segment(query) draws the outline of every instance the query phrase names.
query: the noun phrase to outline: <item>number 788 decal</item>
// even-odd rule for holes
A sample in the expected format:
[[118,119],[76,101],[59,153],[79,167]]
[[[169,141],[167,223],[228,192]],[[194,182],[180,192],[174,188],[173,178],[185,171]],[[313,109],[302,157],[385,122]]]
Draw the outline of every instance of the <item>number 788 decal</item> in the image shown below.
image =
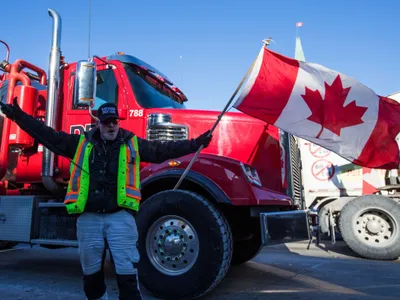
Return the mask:
[[143,115],[143,109],[132,109],[130,110],[129,111],[129,116],[132,117],[142,117]]

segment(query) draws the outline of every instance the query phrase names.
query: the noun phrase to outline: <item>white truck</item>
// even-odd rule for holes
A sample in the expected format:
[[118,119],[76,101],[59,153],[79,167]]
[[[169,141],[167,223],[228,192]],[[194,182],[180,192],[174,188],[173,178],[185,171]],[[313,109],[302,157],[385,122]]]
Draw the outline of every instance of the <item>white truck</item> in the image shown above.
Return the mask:
[[398,174],[398,170],[384,170],[364,168],[355,165],[342,158],[334,153],[307,141],[298,139],[302,164],[303,190],[305,207],[318,211],[319,227],[318,232],[331,237],[333,244],[337,237],[341,236],[348,246],[355,252],[361,256],[372,259],[397,259],[400,255],[400,207],[398,203],[400,200]]
[[[310,209],[318,212],[318,226],[317,235],[318,241],[321,233],[330,237],[333,244],[340,235],[347,245],[355,252],[361,256],[370,259],[387,260],[397,259],[400,255],[400,185],[398,170],[385,170],[364,168],[353,164],[340,156],[324,148],[305,140],[292,136],[291,139],[296,139],[300,152],[302,185],[303,209]],[[298,36],[296,42],[295,59],[306,61],[300,40]],[[387,96],[390,98],[400,102],[400,92]],[[399,135],[397,140],[400,146]]]

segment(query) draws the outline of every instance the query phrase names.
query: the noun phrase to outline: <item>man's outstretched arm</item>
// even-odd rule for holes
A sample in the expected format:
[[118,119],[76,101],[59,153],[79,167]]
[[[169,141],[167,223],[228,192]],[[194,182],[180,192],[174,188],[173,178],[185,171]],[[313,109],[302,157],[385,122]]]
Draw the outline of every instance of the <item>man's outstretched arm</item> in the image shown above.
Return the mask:
[[14,105],[1,103],[1,109],[4,114],[18,125],[22,129],[41,144],[42,144],[51,151],[58,155],[59,155],[73,159],[78,144],[80,136],[75,134],[68,134],[62,131],[58,132],[47,126],[42,122],[27,114],[20,109],[16,99],[14,99],[13,104]]
[[198,137],[194,139],[189,140],[173,141],[149,141],[138,137],[139,154],[142,161],[152,163],[161,163],[169,159],[178,158],[184,156],[188,154],[194,153],[203,145],[205,149],[211,141],[212,135],[209,136],[210,131],[207,131]]

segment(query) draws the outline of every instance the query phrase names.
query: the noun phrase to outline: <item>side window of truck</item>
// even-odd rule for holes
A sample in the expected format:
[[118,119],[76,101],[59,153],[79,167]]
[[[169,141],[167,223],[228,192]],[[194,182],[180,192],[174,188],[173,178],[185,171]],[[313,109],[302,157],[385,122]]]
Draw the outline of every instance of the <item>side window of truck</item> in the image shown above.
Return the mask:
[[[95,104],[93,110],[97,110],[99,106],[105,103],[113,103],[118,105],[118,86],[114,71],[111,69],[107,69],[105,70],[97,71],[97,82]],[[81,109],[84,107],[76,106],[74,105],[73,109]]]
[[0,102],[6,103],[4,102],[6,102],[6,98],[7,88],[8,85],[4,85],[1,89],[0,87]]

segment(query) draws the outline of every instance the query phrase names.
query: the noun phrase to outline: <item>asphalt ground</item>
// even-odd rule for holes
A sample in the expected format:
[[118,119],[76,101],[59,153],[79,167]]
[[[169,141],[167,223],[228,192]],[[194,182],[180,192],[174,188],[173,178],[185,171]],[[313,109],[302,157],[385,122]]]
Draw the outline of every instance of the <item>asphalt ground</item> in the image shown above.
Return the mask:
[[[204,299],[325,299],[400,299],[400,261],[376,261],[359,258],[340,241],[332,247],[329,243],[317,246],[313,243],[307,251],[307,243],[297,243],[267,247],[253,260],[240,266],[232,267],[223,281],[213,292],[207,295]],[[79,299],[85,299],[82,289],[82,278],[77,249],[71,248],[51,250],[36,246],[18,245],[14,249],[0,251],[0,299],[32,300]],[[105,266],[109,299],[118,299],[114,272],[108,260]],[[155,299],[148,292],[144,291],[144,299]]]

